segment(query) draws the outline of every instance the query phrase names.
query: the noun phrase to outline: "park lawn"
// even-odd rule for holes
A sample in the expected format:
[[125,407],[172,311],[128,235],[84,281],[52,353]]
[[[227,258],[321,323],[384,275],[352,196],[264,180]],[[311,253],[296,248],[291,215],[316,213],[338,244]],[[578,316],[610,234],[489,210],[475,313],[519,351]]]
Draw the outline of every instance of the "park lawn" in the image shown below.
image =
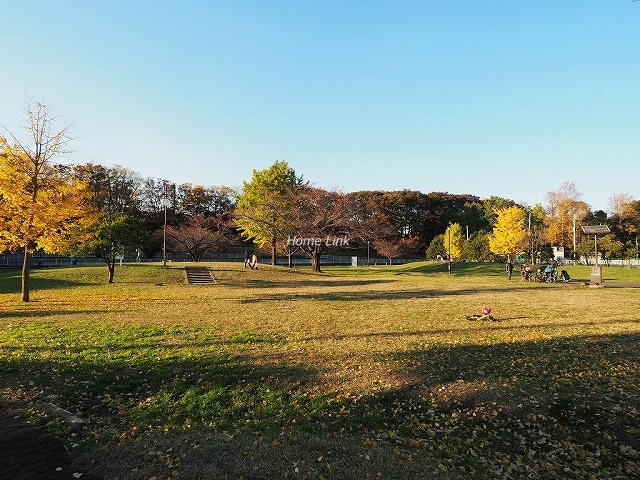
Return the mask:
[[[266,266],[254,271],[232,263],[211,264],[218,282],[208,286],[187,285],[181,265],[134,264],[117,267],[114,285],[106,284],[106,267],[76,267],[33,270],[31,303],[19,302],[20,272],[0,272],[0,409],[6,415],[19,415],[61,436],[73,454],[75,471],[97,478],[426,478],[436,474],[444,478],[628,478],[640,469],[639,289],[585,287],[581,283],[589,280],[589,267],[566,267],[574,282],[554,285],[506,281],[503,264],[453,264],[453,275],[446,275],[446,264],[421,262],[404,266],[328,267],[323,274]],[[640,282],[639,270],[604,267],[605,283]],[[45,407],[50,402],[75,414],[87,423],[75,428]],[[465,316],[479,313],[484,304],[492,307],[496,322],[468,321]]]

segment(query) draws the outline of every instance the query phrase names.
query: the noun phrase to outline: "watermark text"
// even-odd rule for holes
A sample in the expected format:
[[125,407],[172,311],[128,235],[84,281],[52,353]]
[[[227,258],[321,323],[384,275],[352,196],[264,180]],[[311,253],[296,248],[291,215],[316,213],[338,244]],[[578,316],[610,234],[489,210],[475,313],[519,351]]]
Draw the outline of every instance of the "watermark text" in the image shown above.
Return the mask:
[[288,236],[287,242],[287,246],[304,247],[319,247],[323,245],[327,247],[348,247],[350,239],[346,236],[327,236],[326,238],[318,237],[306,237]]

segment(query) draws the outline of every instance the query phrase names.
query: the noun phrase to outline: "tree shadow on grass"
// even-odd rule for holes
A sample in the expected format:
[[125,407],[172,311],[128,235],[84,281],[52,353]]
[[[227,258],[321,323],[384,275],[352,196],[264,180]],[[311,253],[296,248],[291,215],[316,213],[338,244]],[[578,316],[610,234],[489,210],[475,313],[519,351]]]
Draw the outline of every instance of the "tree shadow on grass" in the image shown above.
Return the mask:
[[429,450],[435,449],[448,458],[454,469],[471,465],[478,471],[484,471],[487,478],[534,478],[538,478],[538,472],[562,478],[579,466],[579,478],[599,475],[626,478],[635,468],[640,441],[640,410],[640,355],[637,348],[640,333],[614,335],[566,337],[548,340],[480,345],[459,345],[412,348],[391,355],[395,373],[407,380],[404,387],[359,399],[349,407],[349,414],[335,423],[349,422],[350,427],[364,433],[372,430],[401,432],[405,441]]
[[368,280],[319,280],[315,278],[300,280],[278,280],[252,279],[242,283],[238,283],[222,280],[221,283],[240,288],[272,288],[295,289],[315,287],[341,287],[345,288],[350,287],[381,285],[395,283],[397,280],[376,280],[372,279]]
[[[45,278],[32,276],[30,280],[30,291],[35,292],[41,290],[50,290],[69,289],[74,287],[98,285],[98,283],[76,280],[65,279]],[[20,277],[3,279],[3,284],[0,289],[0,293],[20,293],[22,288],[21,279]]]
[[[6,390],[27,391],[24,382],[27,377],[34,395],[34,407],[39,402],[50,401],[83,418],[90,429],[115,428],[125,431],[131,428],[181,428],[187,422],[195,426],[205,426],[223,429],[243,426],[254,423],[264,427],[290,422],[295,418],[303,418],[311,414],[309,403],[300,393],[302,389],[309,388],[315,374],[312,368],[282,364],[269,364],[255,365],[252,358],[240,355],[201,355],[196,358],[158,357],[138,351],[146,349],[134,345],[127,347],[120,345],[120,353],[115,352],[111,361],[102,355],[111,348],[92,349],[88,347],[82,351],[68,352],[69,359],[34,360],[23,357],[0,358],[1,386]],[[101,357],[95,360],[82,360],[82,358]]]
[[360,292],[351,290],[343,291],[319,292],[308,292],[302,293],[286,292],[239,299],[240,303],[252,304],[256,303],[269,302],[293,301],[306,299],[310,299],[328,301],[353,301],[400,300],[436,298],[440,297],[473,295],[481,293],[486,294],[504,293],[509,287],[496,287],[492,288],[480,287],[476,289],[472,288],[454,289],[415,289],[388,291],[364,291]]
[[[496,263],[462,262],[452,262],[452,274],[458,276],[502,277],[506,277],[505,268],[504,264]],[[444,274],[448,274],[448,262],[429,262],[403,268],[401,271],[396,272],[396,275],[409,274],[427,274],[431,275]]]
[[35,311],[27,311],[23,310],[15,311],[4,311],[0,310],[0,319],[7,318],[32,318],[51,317],[75,315],[92,315],[104,313],[112,313],[112,310],[97,310],[94,309],[90,310],[57,310]]
[[[185,350],[161,354],[167,345],[154,345],[153,339],[141,339],[143,344],[123,342],[109,346],[75,345],[72,356],[54,348],[41,357],[10,356],[0,359],[0,386],[6,391],[23,391],[32,396],[33,402],[51,401],[90,421],[85,428],[92,433],[133,437],[144,431],[182,431],[193,426],[218,432],[231,428],[262,432],[296,428],[320,436],[333,432],[338,442],[302,457],[334,459],[337,466],[350,449],[340,450],[340,442],[363,444],[362,460],[380,455],[395,462],[385,478],[404,478],[416,466],[406,458],[423,459],[432,456],[453,472],[473,468],[483,478],[538,478],[544,475],[563,478],[579,464],[579,479],[597,475],[627,479],[639,447],[640,354],[637,349],[640,333],[616,335],[582,336],[486,345],[472,344],[421,346],[420,341],[402,351],[392,351],[379,358],[391,368],[395,377],[404,379],[401,387],[358,393],[339,391],[334,398],[324,398],[315,393],[316,365],[287,364],[287,357],[271,356],[271,363],[250,354],[234,355],[221,353],[219,349],[190,351],[188,342],[180,346]],[[237,445],[249,463],[262,452],[257,441]],[[233,478],[247,470],[241,465],[229,464],[226,474]],[[343,471],[333,471],[334,478],[354,478],[343,461]],[[273,476],[281,476],[292,463],[280,464]],[[274,435],[279,445],[287,440]]]
[[335,340],[352,340],[378,338],[417,338],[422,337],[429,338],[435,335],[444,335],[465,332],[478,332],[479,337],[488,331],[507,330],[512,330],[516,336],[519,332],[528,330],[551,329],[561,329],[569,327],[578,327],[599,325],[600,326],[608,324],[615,325],[627,322],[618,320],[605,320],[578,322],[526,323],[512,322],[512,320],[525,320],[529,317],[518,317],[509,319],[502,319],[495,322],[472,322],[461,319],[460,327],[438,329],[393,331],[358,333],[353,333],[343,334],[337,333],[333,335],[315,335],[302,338],[305,342]]

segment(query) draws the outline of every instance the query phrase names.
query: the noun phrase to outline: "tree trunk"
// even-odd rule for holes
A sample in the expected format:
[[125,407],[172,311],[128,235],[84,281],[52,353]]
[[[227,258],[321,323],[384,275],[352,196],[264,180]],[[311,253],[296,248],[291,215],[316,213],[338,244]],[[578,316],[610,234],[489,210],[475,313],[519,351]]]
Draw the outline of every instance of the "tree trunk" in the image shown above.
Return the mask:
[[114,277],[116,260],[115,259],[113,260],[105,259],[106,264],[107,263],[109,274],[108,283],[110,284],[114,282]]
[[311,263],[312,271],[320,273],[321,272],[320,263],[320,253],[319,251],[314,249],[311,255]]
[[272,254],[271,265],[275,266],[276,264],[276,251],[277,241],[275,236],[274,236],[271,241],[272,247]]
[[290,251],[288,254],[288,268],[292,269],[291,268],[293,267],[292,260],[292,255],[293,255]]
[[22,302],[30,302],[30,271],[31,253],[27,247],[25,247],[24,252],[24,257],[22,273]]

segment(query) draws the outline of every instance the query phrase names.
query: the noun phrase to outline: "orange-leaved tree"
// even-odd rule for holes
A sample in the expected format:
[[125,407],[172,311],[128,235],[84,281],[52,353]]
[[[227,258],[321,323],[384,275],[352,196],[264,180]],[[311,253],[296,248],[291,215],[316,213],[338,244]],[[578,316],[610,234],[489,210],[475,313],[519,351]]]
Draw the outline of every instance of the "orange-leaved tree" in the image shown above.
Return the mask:
[[90,204],[90,194],[87,184],[79,180],[64,166],[53,164],[53,158],[66,152],[68,140],[66,127],[57,132],[52,132],[52,120],[46,105],[29,103],[25,107],[28,122],[26,129],[30,136],[29,145],[10,134],[15,142],[11,143],[4,137],[0,136],[0,251],[23,251],[24,255],[22,274],[22,300],[28,302],[30,298],[30,265],[32,253],[39,249],[52,253],[59,251],[65,247],[65,242],[74,228],[94,220],[93,210]]
[[517,206],[513,206],[496,210],[497,217],[492,232],[489,237],[489,245],[492,253],[513,259],[513,257],[525,251],[526,231],[524,225],[524,210]]

